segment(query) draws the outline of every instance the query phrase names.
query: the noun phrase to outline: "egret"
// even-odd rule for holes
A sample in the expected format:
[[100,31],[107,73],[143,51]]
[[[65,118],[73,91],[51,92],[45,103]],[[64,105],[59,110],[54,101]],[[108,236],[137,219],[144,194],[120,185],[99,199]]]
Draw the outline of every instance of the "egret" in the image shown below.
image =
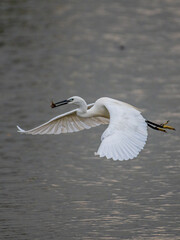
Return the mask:
[[126,160],[135,158],[144,147],[147,140],[147,126],[160,131],[166,132],[165,129],[176,130],[172,127],[167,125],[168,121],[163,124],[157,124],[143,118],[139,109],[133,106],[121,101],[106,97],[99,98],[95,103],[87,104],[84,99],[78,96],[74,96],[62,101],[56,103],[52,102],[51,107],[53,108],[68,104],[74,104],[78,106],[76,109],[60,115],[37,127],[26,131],[17,126],[18,130],[20,133],[36,135],[37,134],[55,134],[76,132],[84,129],[88,129],[103,124],[109,124],[107,128],[101,136],[101,143],[96,154],[102,157],[111,158],[114,160]]

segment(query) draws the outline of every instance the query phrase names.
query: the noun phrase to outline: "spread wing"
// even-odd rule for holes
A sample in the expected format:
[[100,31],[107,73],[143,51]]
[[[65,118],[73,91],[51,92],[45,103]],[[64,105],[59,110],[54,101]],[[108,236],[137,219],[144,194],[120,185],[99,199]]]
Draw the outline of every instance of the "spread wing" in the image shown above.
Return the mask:
[[[109,119],[102,117],[96,117],[86,118],[78,117],[76,113],[77,109],[71,111],[64,114],[58,116],[39,126],[35,128],[26,131],[17,126],[18,130],[18,132],[22,133],[35,135],[38,134],[57,134],[75,132],[85,129],[88,129],[92,127],[95,127],[102,124],[107,124],[109,123]],[[91,108],[94,104],[89,104],[87,108]]]
[[126,160],[135,158],[143,148],[146,142],[147,138],[147,125],[145,121],[140,112],[136,109],[130,106],[121,103],[121,106],[116,102],[106,103],[105,102],[105,106],[109,112],[110,116],[110,123],[108,127],[103,134],[101,138],[101,143],[99,148],[96,154],[102,157],[112,158],[114,160]]

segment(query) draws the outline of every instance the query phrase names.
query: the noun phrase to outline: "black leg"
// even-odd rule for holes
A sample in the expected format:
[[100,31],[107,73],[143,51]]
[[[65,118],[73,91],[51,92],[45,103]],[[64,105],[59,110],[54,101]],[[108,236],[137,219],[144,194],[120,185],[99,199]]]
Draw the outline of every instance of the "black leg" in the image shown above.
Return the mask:
[[150,124],[146,121],[149,127],[155,130],[166,132],[167,131],[159,127],[155,126],[154,126]]
[[146,120],[146,122],[148,125],[150,127],[156,130],[160,130],[161,131],[166,132],[163,128],[171,130],[175,130],[176,129],[170,126],[166,125],[169,121],[167,121],[167,122],[163,124],[159,124],[152,122],[148,120]]

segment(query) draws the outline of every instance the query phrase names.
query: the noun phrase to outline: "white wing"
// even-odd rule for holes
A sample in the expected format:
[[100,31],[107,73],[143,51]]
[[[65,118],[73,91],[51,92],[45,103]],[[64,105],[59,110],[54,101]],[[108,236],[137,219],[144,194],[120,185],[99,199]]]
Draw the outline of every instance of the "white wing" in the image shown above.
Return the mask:
[[102,157],[112,158],[114,160],[126,160],[135,158],[143,148],[146,142],[147,138],[147,125],[144,119],[138,110],[126,104],[115,102],[108,102],[106,101],[104,105],[109,112],[110,116],[110,123],[108,127],[103,134],[101,138],[102,142],[96,154]]
[[[35,135],[38,134],[56,134],[65,133],[76,132],[84,129],[88,129],[92,127],[95,127],[102,124],[107,124],[109,123],[109,119],[102,117],[96,117],[86,118],[78,117],[76,113],[77,109],[71,111],[64,114],[58,116],[39,126],[30,130],[25,131],[18,126],[17,125],[18,131],[18,132],[22,133]],[[90,104],[89,103],[88,108],[92,107],[95,104]]]

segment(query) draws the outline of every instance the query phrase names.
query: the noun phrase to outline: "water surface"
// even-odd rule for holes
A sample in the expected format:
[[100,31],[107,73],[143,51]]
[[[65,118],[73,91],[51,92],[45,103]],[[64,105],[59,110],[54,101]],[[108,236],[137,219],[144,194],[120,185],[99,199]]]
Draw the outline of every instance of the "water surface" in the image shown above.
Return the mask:
[[[179,66],[180,48],[180,2],[175,0],[131,1],[98,1],[66,0],[42,1],[28,0],[12,1],[8,0],[0,2],[0,31],[1,115],[0,177],[1,239],[35,240],[64,239],[106,240],[131,239],[142,239],[165,240],[179,239],[180,234],[179,193],[179,167],[180,151],[179,147],[180,137],[178,128],[180,119],[180,87],[179,80],[180,70]],[[61,113],[69,110],[69,106],[52,110],[49,106],[52,99],[59,101],[74,95],[80,95],[90,103],[103,96],[112,97],[135,105],[143,110],[143,115],[150,120],[161,122],[169,119],[178,131],[166,134],[150,130],[147,145],[136,159],[122,162],[103,159],[93,156],[100,143],[101,135],[105,128],[104,126],[77,133],[57,136],[24,136],[16,133],[16,124],[26,129],[34,127]]]

